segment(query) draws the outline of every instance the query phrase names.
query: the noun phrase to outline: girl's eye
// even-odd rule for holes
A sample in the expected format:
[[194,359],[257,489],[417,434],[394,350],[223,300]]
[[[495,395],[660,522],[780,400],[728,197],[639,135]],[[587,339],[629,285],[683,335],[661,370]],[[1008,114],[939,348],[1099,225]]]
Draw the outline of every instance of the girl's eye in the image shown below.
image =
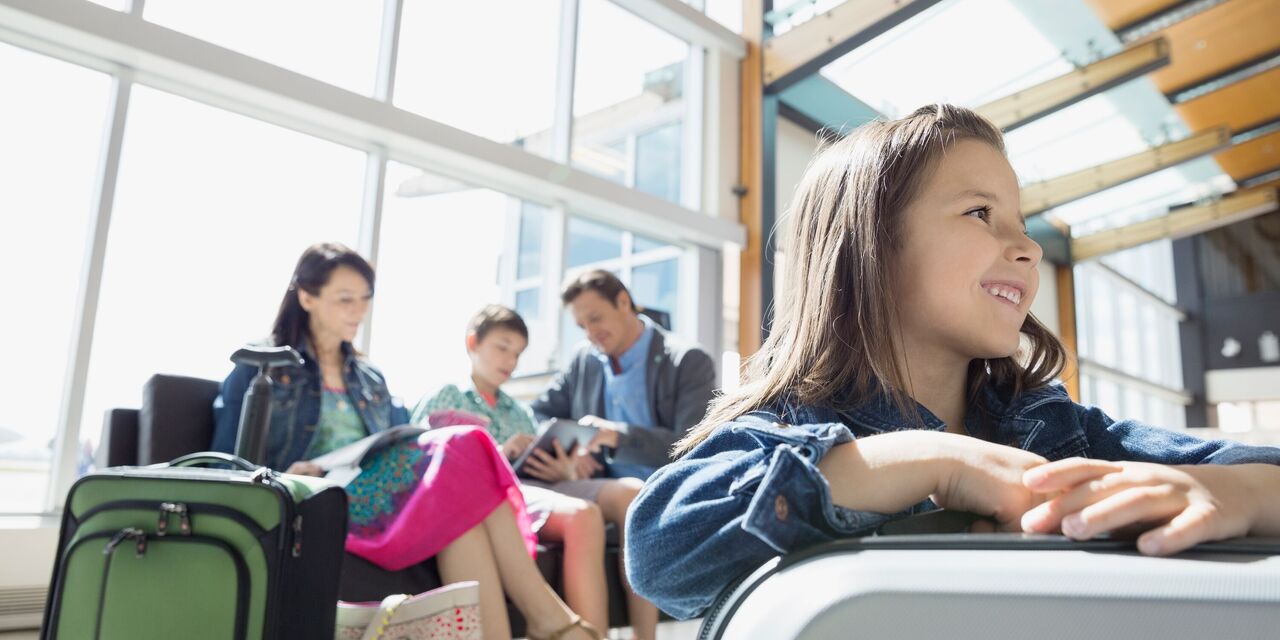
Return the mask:
[[989,221],[991,211],[990,207],[984,206],[966,212],[964,215],[977,217],[985,222]]

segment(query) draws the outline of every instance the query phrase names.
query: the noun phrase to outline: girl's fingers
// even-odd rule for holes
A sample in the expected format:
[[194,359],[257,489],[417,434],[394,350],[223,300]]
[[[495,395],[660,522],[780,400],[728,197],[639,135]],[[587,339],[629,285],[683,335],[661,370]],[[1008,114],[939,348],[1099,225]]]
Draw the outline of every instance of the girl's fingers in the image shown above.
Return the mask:
[[1138,537],[1137,544],[1140,553],[1146,555],[1172,555],[1211,538],[1212,520],[1212,509],[1201,504],[1193,504],[1176,516],[1166,524],[1146,532]]
[[1077,540],[1089,539],[1103,533],[1109,532],[1132,525],[1149,522],[1164,522],[1185,508],[1185,499],[1166,485],[1129,487],[1063,518],[1061,527],[1064,535]]
[[1054,491],[1066,491],[1085,481],[1123,470],[1123,465],[1114,462],[1081,458],[1070,458],[1048,463],[1029,469],[1023,473],[1023,483],[1028,489],[1040,493],[1046,493]]
[[1084,482],[1067,491],[1032,508],[1022,515],[1020,523],[1023,531],[1038,533],[1052,533],[1060,530],[1063,518],[1113,495],[1120,491],[1133,486],[1133,482],[1123,474],[1114,473]]

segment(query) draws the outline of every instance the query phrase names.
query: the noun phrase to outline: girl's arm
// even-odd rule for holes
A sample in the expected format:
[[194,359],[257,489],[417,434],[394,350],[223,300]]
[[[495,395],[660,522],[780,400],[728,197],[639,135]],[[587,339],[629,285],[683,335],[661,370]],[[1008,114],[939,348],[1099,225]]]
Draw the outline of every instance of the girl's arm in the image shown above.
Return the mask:
[[840,537],[864,534],[895,516],[934,506],[926,500],[932,494],[946,506],[991,514],[1015,521],[1029,505],[1032,493],[1020,484],[1023,469],[1045,461],[1036,455],[951,434],[918,431],[883,434],[856,441],[847,427],[839,423],[785,426],[774,423],[775,416],[753,414],[721,427],[686,456],[656,471],[632,504],[626,526],[626,565],[633,590],[680,619],[698,616],[734,577],[753,569],[776,555]]
[[1019,528],[1021,515],[1041,499],[1021,482],[1024,471],[1047,462],[1043,457],[1023,450],[950,433],[929,431],[901,431],[868,437],[834,447],[816,466],[830,485],[832,502],[850,510],[895,513],[928,498],[944,508],[989,515],[1004,529]]

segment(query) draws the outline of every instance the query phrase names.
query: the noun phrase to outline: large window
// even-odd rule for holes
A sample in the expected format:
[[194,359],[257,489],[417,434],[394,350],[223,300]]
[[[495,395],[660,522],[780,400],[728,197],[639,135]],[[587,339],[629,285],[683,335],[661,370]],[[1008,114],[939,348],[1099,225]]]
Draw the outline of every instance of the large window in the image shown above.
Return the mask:
[[[628,287],[636,305],[667,314],[672,330],[680,330],[677,320],[678,312],[678,296],[679,248],[642,236],[576,217],[570,217],[567,230],[566,273],[570,275],[593,269],[604,269],[614,272]],[[585,334],[574,322],[567,310],[561,316],[560,353],[559,365],[566,362],[585,338]]]
[[408,0],[404,3],[394,102],[400,107],[499,142],[516,144],[540,155],[548,155],[555,102],[559,33],[560,0],[503,0],[496,2],[429,2],[425,0]]
[[375,85],[383,7],[383,2],[370,0],[184,0],[145,0],[144,19],[230,49],[362,94],[371,95]]
[[[17,363],[0,384],[22,401],[0,405],[0,512],[41,511],[50,479],[59,505],[74,472],[88,468],[107,408],[140,406],[142,385],[155,372],[223,379],[233,348],[266,337],[299,253],[314,242],[337,241],[372,254],[379,276],[371,318],[359,340],[388,375],[392,391],[410,404],[444,382],[464,382],[469,367],[462,342],[468,318],[484,303],[503,302],[523,313],[533,335],[521,369],[542,372],[558,365],[566,339],[557,290],[566,273],[598,266],[615,270],[635,290],[638,303],[668,312],[676,326],[700,327],[693,310],[676,308],[695,292],[681,291],[694,247],[641,237],[625,229],[634,218],[670,220],[671,238],[697,238],[715,248],[742,236],[728,224],[686,225],[674,208],[580,175],[585,170],[698,212],[699,179],[738,165],[732,154],[702,153],[711,141],[736,141],[735,125],[703,122],[703,86],[722,92],[737,78],[734,65],[703,63],[743,53],[700,19],[674,29],[697,46],[649,22],[684,19],[651,7],[582,0],[572,21],[559,0],[502,0],[496,3],[317,0],[94,0],[88,11],[110,20],[58,24],[61,11],[38,3],[13,7],[0,30],[0,77],[7,90],[0,104],[0,174],[10,178],[0,190],[0,236],[9,241],[0,264],[15,274],[20,313],[0,314]],[[591,223],[570,214],[596,207],[611,202]],[[478,136],[429,136],[443,124]],[[108,119],[117,82],[123,117]],[[97,244],[88,244],[85,230],[104,222]],[[492,144],[519,146],[542,159]],[[81,281],[93,287],[78,304]],[[82,336],[92,348],[71,350]]]
[[94,202],[93,189],[109,100],[110,79],[105,75],[0,44],[0,81],[6,88],[0,107],[0,236],[5,242],[0,254],[0,267],[7,276],[5,311],[0,316],[6,341],[6,366],[0,368],[0,385],[5,398],[0,409],[0,512],[36,512],[42,510],[53,442],[56,435],[74,318],[88,224]]
[[484,305],[500,301],[499,274],[508,210],[520,202],[496,191],[465,186],[399,163],[388,163],[379,267],[371,337],[370,357],[386,374],[391,391],[410,406],[445,383],[465,384],[471,366],[464,346],[468,320]]
[[686,66],[690,45],[605,0],[582,0],[580,7],[575,89],[572,163],[579,168],[673,201],[680,201],[681,156],[683,149],[680,126],[684,116],[684,91]]
[[301,250],[314,242],[335,241],[357,246],[365,156],[357,151],[138,85],[130,103],[84,406],[81,440],[95,442],[107,407],[139,407],[142,386],[149,376],[159,371],[221,380],[230,370],[229,353],[246,342],[265,339]]
[[1171,248],[1168,241],[1150,244],[1078,265],[1075,269],[1079,353],[1081,360],[1081,389],[1083,403],[1098,406],[1116,419],[1132,419],[1170,428],[1186,427],[1179,332],[1180,312],[1173,305]]

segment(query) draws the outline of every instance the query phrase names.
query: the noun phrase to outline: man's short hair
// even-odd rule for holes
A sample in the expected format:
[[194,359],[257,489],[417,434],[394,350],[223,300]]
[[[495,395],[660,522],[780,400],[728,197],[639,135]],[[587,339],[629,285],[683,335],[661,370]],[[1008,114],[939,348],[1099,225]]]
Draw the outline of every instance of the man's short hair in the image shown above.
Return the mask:
[[486,335],[495,329],[502,328],[518,333],[528,341],[529,333],[526,323],[516,311],[502,305],[492,304],[480,310],[471,320],[469,326],[469,331],[475,334],[477,342],[483,340]]
[[618,305],[618,296],[625,291],[631,299],[631,308],[632,312],[639,312],[634,301],[626,287],[616,275],[610,271],[599,269],[588,271],[567,280],[562,289],[561,299],[564,305],[568,305],[581,294],[587,291],[594,291],[617,308]]

